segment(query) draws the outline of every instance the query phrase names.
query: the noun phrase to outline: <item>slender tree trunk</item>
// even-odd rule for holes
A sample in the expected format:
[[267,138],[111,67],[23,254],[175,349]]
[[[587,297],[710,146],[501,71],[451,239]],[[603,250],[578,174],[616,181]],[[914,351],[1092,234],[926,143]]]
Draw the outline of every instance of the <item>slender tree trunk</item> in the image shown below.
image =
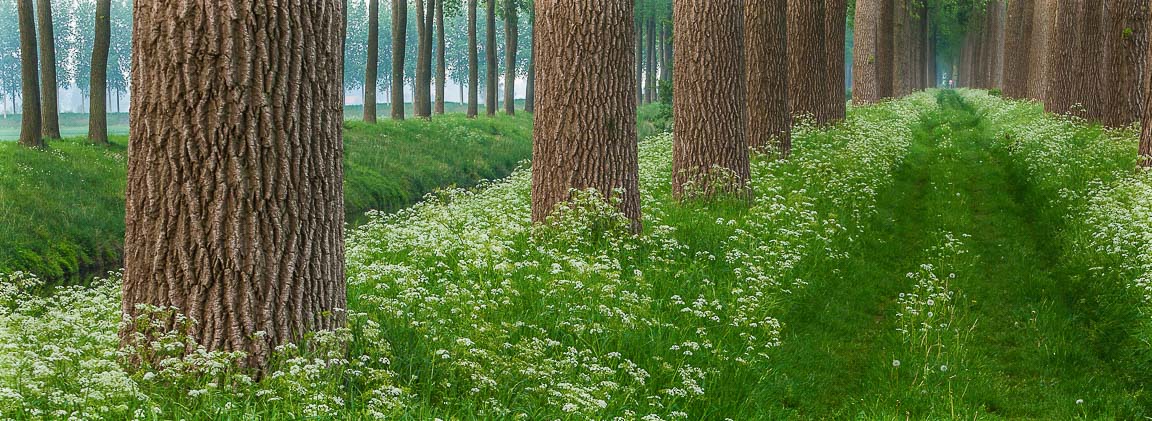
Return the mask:
[[1107,66],[1112,72],[1105,97],[1110,101],[1103,123],[1112,127],[1123,127],[1139,120],[1144,106],[1143,89],[1132,89],[1144,85],[1144,74],[1150,70],[1147,64],[1149,13],[1150,4],[1149,0],[1109,0],[1109,25],[1107,29],[1107,41],[1109,48],[1109,62]]
[[655,100],[659,101],[662,100],[660,93],[660,85],[666,80],[664,77],[663,71],[667,66],[663,52],[663,41],[666,36],[665,33],[666,29],[662,22],[657,25],[658,29],[657,37],[659,38],[655,41],[655,48],[654,52],[657,61],[655,74],[657,79],[655,84],[656,90]]
[[433,32],[432,23],[434,16],[434,0],[416,0],[415,6],[417,9],[416,13],[418,36],[417,61],[414,89],[414,114],[420,118],[427,119],[431,117],[431,86],[432,42]]
[[785,158],[791,153],[791,118],[788,101],[787,14],[787,0],[765,0],[746,3],[744,33],[745,40],[748,125],[747,131],[749,147],[754,151],[765,152],[772,151]]
[[535,113],[535,78],[536,74],[535,65],[537,59],[536,50],[536,25],[534,9],[530,9],[529,22],[531,26],[531,37],[532,41],[530,51],[525,97],[525,112],[531,113]]
[[[789,99],[792,116],[813,118],[816,123],[822,125],[828,122],[831,116],[827,115],[828,108],[826,104],[828,100],[827,89],[828,67],[825,24],[826,15],[825,2],[817,0],[788,0],[788,17],[787,28],[789,35],[788,49],[789,65]],[[699,48],[709,48],[703,45]]]
[[121,92],[119,89],[115,89],[116,112],[121,114]]
[[477,15],[477,4],[478,0],[467,0],[468,14],[468,58],[469,62],[468,99],[467,118],[476,118],[478,114],[479,61],[478,56]]
[[644,59],[643,24],[640,20],[636,20],[635,25],[635,59],[636,81],[636,101],[638,105],[644,105]]
[[405,120],[404,76],[405,70],[405,64],[407,24],[407,0],[392,0],[392,54],[391,97],[391,116],[393,120]]
[[[673,0],[675,40],[678,46],[674,58],[677,71],[674,75],[676,102],[674,109],[673,191],[676,198],[706,197],[725,192],[743,194],[750,174],[747,130],[748,124],[747,89],[744,52],[744,0]],[[822,38],[823,15],[818,20],[818,36]]]
[[300,341],[309,333],[345,327],[344,221],[342,155],[342,77],[339,58],[341,1],[317,0],[296,4],[291,13],[265,13],[281,7],[275,0],[237,0],[229,3],[197,2],[171,8],[166,0],[135,0],[134,13],[131,131],[128,166],[123,314],[131,320],[147,316],[141,305],[170,309],[196,322],[185,325],[170,315],[159,315],[160,330],[141,322],[124,324],[120,335],[124,346],[144,346],[164,331],[179,330],[208,351],[245,351],[245,365],[261,373],[277,346]]
[[937,40],[937,35],[936,28],[933,24],[933,20],[929,19],[928,24],[929,25],[926,58],[927,62],[926,67],[926,88],[937,88],[939,77],[936,46]]
[[505,101],[505,113],[508,115],[515,115],[516,110],[515,99],[515,83],[517,72],[517,67],[516,62],[518,46],[518,20],[516,0],[505,0],[505,84],[504,89]]
[[827,86],[825,90],[828,97],[826,101],[827,110],[825,114],[828,121],[836,121],[843,120],[846,116],[846,51],[846,19],[847,9],[845,0],[826,0],[826,14],[825,27],[827,67]]
[[486,112],[488,116],[495,116],[499,107],[499,91],[498,87],[499,81],[499,70],[497,56],[496,29],[496,2],[500,0],[486,0],[487,5],[486,12],[486,22],[487,26],[486,41],[487,76],[486,97]]
[[43,136],[50,139],[57,139],[61,138],[59,126],[56,58],[54,41],[53,14],[51,6],[51,0],[37,0],[36,10],[39,39],[40,88],[41,106],[41,123]]
[[21,94],[22,107],[21,116],[21,128],[19,143],[24,146],[34,148],[44,148],[45,144],[42,136],[41,111],[39,84],[37,46],[35,20],[32,0],[17,0],[17,7],[20,36],[20,50],[22,89]]
[[1046,111],[1056,114],[1066,114],[1073,111],[1078,99],[1078,84],[1077,69],[1081,63],[1078,38],[1078,33],[1083,27],[1079,21],[1084,8],[1083,0],[1056,0],[1056,20],[1049,46],[1045,69],[1048,75],[1045,99]]
[[666,22],[665,27],[666,29],[661,42],[662,44],[661,52],[664,56],[664,61],[665,65],[662,71],[662,80],[672,82],[672,78],[674,62],[673,53],[673,45],[672,41],[673,29],[671,22]]
[[656,99],[656,80],[657,76],[656,65],[656,43],[657,33],[656,20],[654,14],[650,14],[647,23],[647,37],[645,41],[646,57],[646,90],[645,99],[647,103],[653,103]]
[[446,59],[446,51],[443,4],[444,0],[435,0],[436,32],[436,62],[435,87],[436,96],[434,113],[438,115],[443,115],[445,111]]
[[[860,105],[872,104],[877,102],[882,98],[879,88],[879,64],[878,53],[881,12],[883,5],[882,0],[857,0],[854,21],[855,27],[853,53],[853,85],[852,94],[854,103]],[[749,68],[755,68],[751,61],[749,59]],[[746,28],[749,32],[752,28]]]
[[363,120],[368,123],[377,123],[377,105],[379,53],[379,0],[369,0],[368,7],[368,28],[367,51],[367,60],[365,70],[363,101]]
[[532,184],[532,217],[535,222],[545,222],[558,205],[571,200],[571,191],[593,189],[607,199],[611,196],[621,213],[632,221],[632,231],[639,234],[641,227],[636,112],[633,96],[636,79],[631,66],[634,60],[633,27],[634,3],[630,1],[604,0],[535,0],[535,24],[540,26],[540,38],[533,42],[539,48],[538,57],[540,67],[538,76],[539,103],[535,119]]
[[97,0],[95,14],[93,48],[90,70],[90,85],[91,89],[88,138],[94,143],[104,145],[108,144],[107,121],[107,66],[109,54],[110,34],[110,16],[111,0]]
[[[1149,66],[1145,68],[1142,77],[1144,98],[1142,106],[1142,127],[1138,153],[1140,165],[1145,168],[1152,168],[1152,40],[1145,43],[1145,63]],[[1146,31],[1152,31],[1152,22],[1150,22]]]

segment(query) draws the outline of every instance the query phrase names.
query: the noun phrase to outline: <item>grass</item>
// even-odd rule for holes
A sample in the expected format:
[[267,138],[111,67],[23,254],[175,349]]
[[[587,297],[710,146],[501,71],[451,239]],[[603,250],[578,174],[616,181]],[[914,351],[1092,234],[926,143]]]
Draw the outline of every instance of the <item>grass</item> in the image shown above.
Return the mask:
[[[84,276],[103,273],[120,265],[124,227],[125,138],[118,137],[111,148],[94,147],[79,139],[49,142],[48,152],[28,150],[10,142],[0,143],[0,203],[0,272],[27,271],[49,280],[75,281]],[[345,196],[348,221],[354,225],[364,222],[367,210],[393,211],[411,205],[433,190],[444,187],[474,185],[477,181],[504,177],[531,155],[531,116],[467,119],[460,115],[446,115],[429,123],[418,121],[393,122],[385,119],[375,126],[349,120],[345,127]]]

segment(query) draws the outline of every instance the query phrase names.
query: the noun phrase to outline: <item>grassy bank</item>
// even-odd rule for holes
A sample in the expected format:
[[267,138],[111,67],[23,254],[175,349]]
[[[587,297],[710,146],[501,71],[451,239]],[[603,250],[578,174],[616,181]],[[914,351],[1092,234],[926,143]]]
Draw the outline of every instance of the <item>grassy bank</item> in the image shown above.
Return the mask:
[[[90,146],[79,139],[50,142],[49,151],[33,151],[20,147],[13,142],[0,142],[0,272],[27,271],[51,280],[61,280],[119,267],[124,228],[125,138],[119,137],[110,148]],[[414,203],[427,193],[441,187],[474,185],[479,180],[503,177],[530,156],[531,116],[524,116],[469,120],[460,115],[449,115],[431,121],[382,122],[376,126],[352,121],[345,124],[345,176],[347,216],[351,223],[361,223],[367,210],[393,211]]]

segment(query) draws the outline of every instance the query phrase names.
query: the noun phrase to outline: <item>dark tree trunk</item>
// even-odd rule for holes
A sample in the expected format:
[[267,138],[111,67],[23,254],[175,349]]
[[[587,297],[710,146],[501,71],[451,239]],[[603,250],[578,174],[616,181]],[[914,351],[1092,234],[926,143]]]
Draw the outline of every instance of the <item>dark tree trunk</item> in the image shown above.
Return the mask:
[[662,70],[661,79],[671,83],[674,64],[673,51],[673,45],[672,41],[673,29],[671,22],[667,22],[665,25],[665,31],[663,35],[661,43],[662,43],[661,54],[663,54],[665,66]]
[[434,113],[442,116],[445,112],[446,68],[445,34],[443,4],[444,0],[435,0],[436,32],[436,62],[435,85],[435,98]]
[[368,25],[367,58],[364,83],[363,106],[363,120],[368,123],[377,123],[377,105],[379,53],[379,0],[369,0],[368,7]]
[[937,41],[936,28],[930,18],[928,24],[928,37],[926,51],[926,88],[937,88],[938,76],[938,66],[936,54],[936,43]]
[[[1149,64],[1143,73],[1143,90],[1144,98],[1142,106],[1142,127],[1138,153],[1140,165],[1145,168],[1152,168],[1152,64]],[[1145,48],[1145,63],[1152,63],[1152,41],[1146,43]],[[1152,28],[1146,28],[1146,30],[1152,30]]]
[[431,118],[431,82],[432,46],[434,10],[434,0],[416,0],[415,5],[417,9],[416,14],[418,34],[417,64],[416,69],[414,92],[414,113],[417,117],[427,119]]
[[536,29],[535,14],[534,9],[529,11],[530,15],[531,34],[532,44],[531,44],[527,78],[526,82],[525,103],[525,112],[531,113],[535,113],[535,74],[536,76],[535,64],[537,59],[536,52],[536,44],[535,42],[537,33]]
[[846,116],[846,68],[845,64],[846,24],[847,9],[845,0],[826,0],[826,14],[825,27],[827,67],[825,73],[827,77],[825,92],[828,97],[825,104],[827,108],[825,115],[829,122],[843,120]]
[[656,22],[654,14],[650,14],[647,21],[647,36],[645,41],[646,57],[646,84],[645,101],[650,104],[656,100],[656,80],[657,76],[656,67],[656,45],[657,31]]
[[1029,60],[1029,70],[1028,97],[1040,101],[1046,101],[1047,78],[1049,73],[1045,67],[1048,54],[1049,41],[1053,33],[1055,22],[1055,16],[1054,12],[1056,0],[1032,0],[1036,3],[1033,8],[1033,16]]
[[534,222],[544,222],[558,205],[571,199],[572,190],[594,189],[606,198],[611,194],[622,214],[631,220],[633,231],[639,234],[641,225],[635,104],[632,100],[636,78],[630,65],[634,62],[633,2],[612,0],[535,0],[536,25],[540,26],[537,57],[539,61],[538,85],[539,101],[535,119],[532,184],[532,217]]
[[108,144],[107,121],[107,67],[109,54],[110,34],[110,16],[111,0],[97,0],[95,14],[93,48],[90,70],[90,85],[91,89],[88,138],[94,143],[104,145]]
[[1011,53],[1005,55],[1005,78],[1003,88],[1004,97],[1020,99],[1028,96],[1027,84],[1030,76],[1030,55],[1032,32],[1032,12],[1034,5],[1034,0],[1012,0],[1008,6],[1008,15],[1007,30],[1004,49]]
[[1104,107],[1108,105],[1101,94],[1102,86],[1107,86],[1107,77],[1110,69],[1106,69],[1107,60],[1098,53],[1107,45],[1103,19],[1103,1],[1097,0],[1085,0],[1081,24],[1082,28],[1078,35],[1080,64],[1076,67],[1077,89],[1076,100],[1084,107],[1084,117],[1092,121],[1101,121],[1105,113]]
[[890,98],[894,96],[894,83],[893,79],[895,62],[894,49],[895,45],[894,18],[894,0],[878,0],[880,10],[879,23],[877,27],[876,63],[877,81],[877,90],[879,98]]
[[673,0],[676,49],[674,87],[676,105],[674,111],[673,192],[678,199],[686,199],[698,196],[705,197],[724,192],[743,194],[750,174],[747,131],[748,117],[744,48],[744,0]]
[[477,4],[478,0],[468,0],[468,58],[469,62],[468,99],[467,118],[475,118],[478,114],[478,96],[479,74],[478,46],[477,27]]
[[1109,50],[1107,67],[1110,73],[1107,90],[1105,97],[1108,102],[1103,122],[1110,127],[1123,127],[1140,120],[1143,108],[1143,89],[1133,89],[1143,86],[1143,73],[1149,71],[1147,65],[1149,10],[1149,0],[1109,0],[1108,24],[1106,39]]
[[660,93],[660,87],[663,82],[667,80],[664,76],[664,70],[667,66],[663,52],[663,41],[666,36],[665,32],[667,27],[662,23],[657,24],[658,30],[656,44],[654,53],[657,61],[655,74],[657,79],[656,84],[656,93],[655,98],[657,101],[662,100]]
[[911,39],[910,22],[910,11],[908,7],[910,0],[894,0],[893,5],[893,61],[892,90],[894,97],[902,97],[911,93],[910,83],[910,44]]
[[1079,22],[1083,10],[1084,0],[1056,0],[1056,9],[1051,12],[1055,14],[1056,19],[1049,45],[1045,69],[1047,73],[1047,84],[1045,98],[1045,110],[1055,114],[1066,114],[1073,111],[1079,97],[1077,90],[1078,85],[1077,68],[1080,64],[1080,56],[1078,34],[1083,27]]
[[787,0],[765,0],[746,3],[744,34],[745,39],[748,122],[747,134],[749,147],[754,151],[765,152],[772,151],[785,158],[791,153],[791,119],[788,103],[787,15],[786,10]]
[[789,36],[788,45],[789,69],[789,97],[791,113],[796,117],[811,117],[818,124],[822,125],[829,121],[827,102],[829,97],[827,90],[828,67],[825,24],[826,16],[825,2],[818,0],[788,0],[788,17],[787,28]]
[[879,87],[879,72],[880,68],[879,47],[879,33],[883,30],[880,26],[883,4],[883,0],[857,0],[854,20],[855,26],[853,64],[853,103],[860,105],[873,104],[879,101],[882,97]]
[[[209,351],[243,351],[247,367],[262,372],[276,347],[301,340],[310,332],[344,328],[346,303],[344,267],[342,161],[342,75],[340,71],[340,0],[316,0],[300,3],[289,13],[265,13],[282,9],[275,0],[239,0],[228,3],[194,2],[183,8],[169,7],[165,0],[135,0],[134,11],[131,129],[128,166],[123,314],[131,320],[143,315],[140,305],[169,308],[196,321],[185,326],[170,316],[160,316],[161,330],[180,330]],[[127,323],[120,332],[123,346],[145,346],[158,332],[140,323]]]
[[516,0],[505,0],[505,67],[504,106],[506,115],[515,115],[516,110],[515,103],[515,83],[517,72],[516,62],[518,45],[518,21]]
[[35,19],[32,0],[17,0],[17,9],[19,22],[22,88],[21,93],[22,108],[21,115],[21,128],[19,143],[24,146],[35,148],[44,148],[45,144],[42,135],[41,113],[38,68],[38,60]]
[[644,99],[644,41],[644,24],[639,20],[635,20],[635,64],[636,92],[636,101],[638,105],[644,105]]
[[496,2],[500,0],[486,0],[486,28],[487,26],[486,39],[487,82],[486,91],[486,114],[489,116],[495,116],[499,107],[499,67],[497,57],[496,26]]
[[42,134],[44,138],[57,139],[61,138],[59,125],[56,58],[55,53],[53,19],[51,0],[37,0],[36,10],[39,39],[39,47],[41,118]]
[[407,25],[407,0],[392,0],[392,53],[391,98],[390,102],[392,120],[405,120],[405,112],[404,81]]

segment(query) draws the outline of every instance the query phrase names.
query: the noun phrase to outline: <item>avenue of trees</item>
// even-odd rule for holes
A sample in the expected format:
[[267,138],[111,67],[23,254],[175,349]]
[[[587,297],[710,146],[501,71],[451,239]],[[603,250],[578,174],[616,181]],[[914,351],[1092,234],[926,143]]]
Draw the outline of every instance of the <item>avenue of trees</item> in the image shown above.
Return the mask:
[[[1001,90],[1010,97],[1040,99],[1049,110],[1118,126],[1144,119],[1142,154],[1150,154],[1152,102],[1148,97],[1148,1],[1110,0],[1103,5],[1082,0],[662,0],[312,0],[287,9],[277,1],[188,2],[175,9],[165,0],[136,0],[124,25],[124,2],[103,0],[84,17],[87,36],[59,30],[46,0],[13,0],[19,34],[17,62],[24,119],[21,143],[41,149],[44,137],[57,137],[55,86],[65,80],[91,91],[131,93],[123,313],[130,318],[150,315],[149,308],[171,309],[198,321],[189,327],[170,314],[160,321],[165,329],[182,329],[207,350],[245,351],[251,368],[263,368],[275,347],[344,324],[343,104],[349,85],[364,90],[364,121],[375,122],[379,90],[387,86],[393,119],[405,119],[404,87],[412,87],[414,118],[429,119],[443,111],[447,78],[468,86],[468,116],[478,115],[482,79],[486,115],[515,114],[515,77],[527,74],[531,82],[525,106],[535,111],[531,218],[543,224],[578,191],[593,191],[617,207],[637,234],[642,232],[636,121],[638,104],[671,100],[674,123],[672,191],[679,200],[706,201],[720,197],[745,198],[752,154],[789,158],[791,123],[798,119],[822,126],[846,119],[845,48],[848,27],[855,28],[852,102],[869,104],[935,86],[943,73],[965,86]],[[93,92],[92,141],[106,142],[104,98]],[[149,323],[125,323],[122,339],[127,346],[150,340]],[[55,75],[62,32],[70,55],[90,54],[91,60],[67,59],[64,75]],[[131,72],[121,65],[125,28],[138,35],[131,38]]]

